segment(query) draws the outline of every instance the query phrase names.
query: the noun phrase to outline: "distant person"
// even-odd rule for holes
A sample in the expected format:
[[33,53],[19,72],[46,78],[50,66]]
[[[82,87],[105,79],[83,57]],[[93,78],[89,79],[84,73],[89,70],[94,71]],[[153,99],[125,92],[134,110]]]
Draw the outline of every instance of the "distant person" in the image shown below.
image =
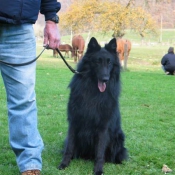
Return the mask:
[[174,47],[170,47],[168,50],[168,53],[164,55],[161,61],[162,67],[163,69],[167,75],[175,75],[175,60]]

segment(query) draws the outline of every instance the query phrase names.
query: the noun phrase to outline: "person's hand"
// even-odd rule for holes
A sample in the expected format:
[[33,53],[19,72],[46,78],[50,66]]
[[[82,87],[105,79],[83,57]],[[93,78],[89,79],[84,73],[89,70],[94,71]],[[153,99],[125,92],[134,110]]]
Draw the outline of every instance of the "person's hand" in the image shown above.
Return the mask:
[[61,38],[60,37],[59,29],[58,28],[58,24],[55,23],[51,21],[46,21],[46,24],[44,30],[44,46],[47,46],[48,44],[48,48],[53,49],[55,49],[59,47]]

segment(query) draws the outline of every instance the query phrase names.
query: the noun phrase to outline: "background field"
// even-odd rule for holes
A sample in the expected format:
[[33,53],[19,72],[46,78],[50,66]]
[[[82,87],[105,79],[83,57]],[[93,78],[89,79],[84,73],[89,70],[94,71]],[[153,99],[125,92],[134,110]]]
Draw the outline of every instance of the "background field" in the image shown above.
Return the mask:
[[[174,132],[175,124],[175,109],[174,111],[175,103],[175,76],[166,76],[161,69],[160,61],[163,55],[166,53],[169,46],[174,46],[173,42],[169,42],[169,38],[173,33],[169,34],[168,31],[164,37],[165,43],[147,44],[141,45],[140,39],[133,35],[129,37],[134,42],[128,63],[128,70],[121,73],[122,90],[120,100],[120,106],[122,118],[122,123],[123,129],[126,135],[126,146],[129,152],[129,160],[120,165],[106,163],[104,167],[105,174],[110,175],[118,174],[119,175],[158,175],[162,174],[161,169],[163,164],[167,164],[171,168],[175,171],[175,153],[174,144],[175,136]],[[43,152],[43,175],[92,175],[93,166],[93,162],[81,160],[73,160],[70,165],[66,170],[60,171],[56,168],[61,160],[60,150],[62,149],[64,139],[65,139],[67,130],[66,111],[66,107],[69,94],[67,87],[72,76],[72,74],[60,58],[53,58],[51,50],[46,50],[37,62],[37,73],[36,92],[37,94],[39,129],[45,144],[45,148]],[[0,80],[0,175],[17,175],[19,174],[14,155],[9,145],[8,136],[8,130],[5,89],[1,78]],[[109,40],[109,36],[96,35],[100,42]],[[72,67],[76,67],[71,58],[67,59]],[[38,43],[37,49],[39,54],[42,48],[41,43]],[[65,35],[61,40],[67,42],[70,37]],[[155,42],[150,40],[150,43]],[[170,174],[175,174],[174,171]]]

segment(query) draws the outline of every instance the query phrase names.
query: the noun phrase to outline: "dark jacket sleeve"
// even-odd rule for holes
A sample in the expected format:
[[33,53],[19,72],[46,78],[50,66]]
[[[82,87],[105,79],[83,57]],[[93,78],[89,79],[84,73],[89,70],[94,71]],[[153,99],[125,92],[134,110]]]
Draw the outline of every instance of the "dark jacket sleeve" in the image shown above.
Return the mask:
[[164,56],[163,57],[161,61],[161,64],[164,65],[165,65],[167,60],[166,55]]
[[45,20],[47,20],[52,19],[61,8],[61,6],[60,2],[57,2],[57,0],[41,0],[41,2],[40,13],[45,15]]

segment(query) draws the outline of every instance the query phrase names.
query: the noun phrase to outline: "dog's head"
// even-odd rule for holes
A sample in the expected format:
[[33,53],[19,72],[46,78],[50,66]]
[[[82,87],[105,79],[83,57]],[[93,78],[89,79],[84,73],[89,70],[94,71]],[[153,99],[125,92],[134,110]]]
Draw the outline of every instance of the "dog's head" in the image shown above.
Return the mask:
[[107,44],[103,47],[100,46],[97,41],[94,37],[92,37],[88,45],[86,53],[84,59],[90,63],[90,67],[87,69],[91,69],[90,70],[93,75],[93,77],[98,83],[98,87],[100,92],[104,92],[106,89],[107,83],[111,78],[112,76],[116,76],[115,78],[120,75],[117,75],[116,74],[116,67],[119,73],[120,68],[119,61],[116,51],[116,39],[114,38],[110,40],[108,44]]

